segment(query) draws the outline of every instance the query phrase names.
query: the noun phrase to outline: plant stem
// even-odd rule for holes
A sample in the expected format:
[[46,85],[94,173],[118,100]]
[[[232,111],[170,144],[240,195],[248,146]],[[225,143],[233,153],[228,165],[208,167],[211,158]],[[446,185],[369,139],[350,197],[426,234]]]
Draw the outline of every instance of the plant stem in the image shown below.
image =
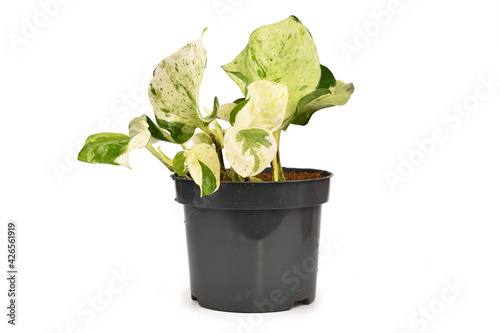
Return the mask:
[[229,177],[227,173],[227,171],[225,167],[224,162],[222,150],[222,148],[219,142],[216,137],[212,132],[210,135],[210,136],[215,146],[216,151],[219,159],[219,161],[221,168],[221,180],[225,180],[224,179]]
[[212,123],[214,126],[215,130],[215,134],[218,134],[219,138],[219,139],[223,141],[224,136],[222,127],[220,125],[215,118],[214,121]]
[[200,127],[212,140],[213,144],[214,143],[215,147],[218,157],[220,165],[221,175],[220,173],[221,180],[229,179],[230,177],[225,167],[222,150],[222,147],[217,137],[214,133],[208,126],[203,126],[205,127]]
[[170,171],[174,172],[173,163],[172,159],[168,158],[160,149],[158,146],[158,151],[149,143],[146,147],[149,151],[163,163]]
[[276,155],[273,159],[271,164],[272,168],[273,177],[273,181],[285,181],[284,173],[281,165],[279,149],[280,139],[281,130],[278,130],[273,133],[278,147]]
[[234,170],[234,169],[231,168],[229,172],[229,174],[231,178],[232,181],[237,182],[242,182],[243,180],[243,178],[237,174]]

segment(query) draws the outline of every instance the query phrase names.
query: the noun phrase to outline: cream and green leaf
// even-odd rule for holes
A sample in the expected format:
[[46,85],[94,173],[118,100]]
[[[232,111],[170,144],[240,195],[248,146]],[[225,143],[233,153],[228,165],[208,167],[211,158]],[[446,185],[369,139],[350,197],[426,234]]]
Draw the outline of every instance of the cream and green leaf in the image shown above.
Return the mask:
[[226,156],[231,166],[240,176],[245,177],[253,176],[258,174],[269,165],[276,154],[277,150],[277,145],[274,136],[270,132],[263,129],[256,128],[244,129],[240,129],[236,127],[232,127],[227,130],[225,137],[225,144]]
[[86,141],[84,146],[78,154],[78,160],[83,162],[92,163],[98,163],[114,165],[123,165],[129,168],[128,161],[124,161],[124,160],[121,156],[128,154],[129,150],[128,146],[130,142],[130,137],[127,135],[119,133],[100,133],[89,136]]
[[288,89],[288,103],[282,128],[286,128],[296,113],[296,108],[301,98],[309,94],[315,90],[321,77],[321,69],[315,45],[310,33],[307,29],[294,15],[282,21],[274,24],[260,27],[251,34],[248,44],[242,52],[230,63],[222,67],[226,72],[238,85],[245,96],[247,96],[248,87],[253,81],[264,80],[286,84]]
[[285,115],[288,97],[286,85],[283,84],[260,80],[252,83],[248,87],[248,96],[249,98],[244,106],[234,117],[234,125],[226,131],[224,139],[224,145],[227,159],[236,173],[243,177],[253,176],[258,174],[267,167],[276,155],[277,151],[277,143],[272,133],[281,126]]
[[159,141],[174,142],[167,132],[161,130],[148,116],[145,115],[132,119],[129,125],[129,135],[118,133],[101,133],[92,135],[88,137],[83,148],[78,155],[78,159],[83,162],[117,165],[122,165],[130,169],[129,160],[129,153],[135,149],[148,147],[154,142]]
[[260,128],[268,131],[273,132],[279,128],[283,122],[288,99],[288,94],[287,85],[280,83],[274,83],[269,81],[262,80],[251,83],[248,87],[248,95],[249,101],[235,117],[235,124],[241,128]]
[[211,145],[213,144],[213,142],[211,138],[206,133],[202,132],[198,132],[191,138],[191,142],[192,141],[194,145],[201,143],[205,143]]
[[189,44],[163,60],[157,67],[154,72],[152,80],[149,87],[149,96],[156,118],[158,125],[169,132],[175,142],[179,143],[183,143],[190,139],[194,133],[196,128],[203,124],[205,120],[201,118],[199,107],[199,91],[207,61],[206,52],[203,47],[201,38]]
[[347,103],[354,91],[354,87],[352,83],[346,84],[338,79],[335,86],[328,89],[319,89],[308,95],[302,98],[297,107],[298,111],[292,123],[298,125],[306,125],[309,121],[312,115],[317,111],[324,108],[343,105]]
[[144,115],[139,117],[134,118],[129,124],[129,136],[132,137],[139,136],[149,137],[151,143],[155,143],[158,141],[163,141],[168,142],[175,143],[171,136],[165,131],[158,127],[147,115]]
[[204,108],[204,109],[207,113],[207,116],[202,116],[198,111],[198,115],[201,121],[206,125],[210,124],[212,121],[216,119],[218,113],[219,105],[218,99],[217,96],[214,99],[214,106],[212,111],[211,112],[208,108]]
[[189,171],[189,174],[194,181],[200,188],[200,196],[208,195],[216,191],[220,185],[220,165],[216,150],[210,145],[206,143],[200,143],[187,150],[179,152],[174,158],[173,162],[175,172],[180,176],[185,176]]
[[237,105],[236,103],[228,103],[221,105],[218,110],[217,118],[226,121],[230,122],[230,115],[232,111]]

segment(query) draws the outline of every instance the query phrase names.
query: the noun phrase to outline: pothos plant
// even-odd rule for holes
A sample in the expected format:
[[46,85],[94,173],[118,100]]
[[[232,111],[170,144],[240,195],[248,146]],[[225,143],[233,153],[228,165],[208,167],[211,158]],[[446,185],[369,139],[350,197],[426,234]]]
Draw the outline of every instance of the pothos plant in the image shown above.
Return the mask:
[[[129,166],[128,159],[129,153],[135,149],[146,148],[170,170],[179,176],[191,178],[200,188],[201,196],[208,195],[218,190],[221,180],[234,181],[260,180],[255,177],[271,164],[273,181],[285,181],[279,153],[280,134],[291,125],[306,125],[317,110],[347,103],[355,87],[336,79],[328,68],[320,64],[315,44],[309,31],[294,15],[283,21],[258,28],[251,34],[248,44],[236,58],[222,68],[239,87],[244,96],[231,103],[220,105],[216,96],[212,110],[205,108],[206,116],[201,113],[199,103],[199,91],[207,60],[201,37],[163,60],[155,69],[149,87],[149,98],[153,107],[156,123],[146,115],[132,119],[128,135],[116,133],[100,133],[89,136],[77,158],[82,162]],[[153,145],[158,142],[178,143],[183,149],[172,158],[166,156],[158,146]],[[230,169],[225,167],[224,154],[229,163]],[[221,126],[220,122],[226,122],[226,126]]]

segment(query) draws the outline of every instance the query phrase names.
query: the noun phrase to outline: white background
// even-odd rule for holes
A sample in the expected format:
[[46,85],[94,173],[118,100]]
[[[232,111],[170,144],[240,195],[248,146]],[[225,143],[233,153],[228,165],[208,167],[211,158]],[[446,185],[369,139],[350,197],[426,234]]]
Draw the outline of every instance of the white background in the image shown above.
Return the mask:
[[[7,280],[0,282],[1,332],[152,332],[173,331],[196,332],[439,332],[499,332],[500,303],[500,212],[499,106],[500,102],[500,0],[443,1],[401,0],[395,11],[390,0],[364,1],[263,1],[259,0],[137,1],[69,1],[54,8],[48,20],[38,0],[0,1],[1,80],[0,237],[2,270],[6,270],[5,231],[9,219],[19,224],[19,292],[18,327],[6,325]],[[227,313],[203,309],[190,299],[189,279],[182,210],[174,201],[173,183],[167,170],[145,150],[131,154],[132,171],[122,167],[88,165],[74,161],[86,135],[101,131],[126,132],[129,119],[152,112],[143,86],[160,60],[201,35],[202,28],[209,27],[203,41],[208,54],[208,66],[202,87],[201,104],[210,108],[214,94],[224,103],[241,96],[237,87],[220,68],[241,52],[254,28],[284,19],[291,14],[297,15],[313,34],[322,63],[328,66],[339,80],[355,83],[356,91],[346,106],[319,111],[307,127],[293,127],[282,136],[282,159],[285,166],[322,168],[334,172],[330,202],[323,206],[322,239],[327,246],[322,249],[316,301],[311,305],[265,316]],[[133,278],[92,316],[87,305],[89,298],[109,296],[108,285],[122,269]],[[427,145],[426,156],[414,141],[428,141],[436,130],[444,133],[441,142]],[[381,26],[372,13],[394,10]],[[464,118],[448,112],[455,105],[470,109]],[[30,35],[23,26],[34,20],[40,27]],[[446,288],[451,282],[467,288],[455,294]],[[392,189],[385,177],[397,175],[402,172]],[[402,168],[401,159],[414,161],[418,166]],[[15,35],[26,39],[16,46],[8,39]],[[497,84],[485,87],[481,80],[490,78]],[[163,146],[172,157],[178,147]],[[428,320],[418,313],[430,307]],[[357,49],[350,56],[342,48]],[[83,317],[77,309],[88,311]]]

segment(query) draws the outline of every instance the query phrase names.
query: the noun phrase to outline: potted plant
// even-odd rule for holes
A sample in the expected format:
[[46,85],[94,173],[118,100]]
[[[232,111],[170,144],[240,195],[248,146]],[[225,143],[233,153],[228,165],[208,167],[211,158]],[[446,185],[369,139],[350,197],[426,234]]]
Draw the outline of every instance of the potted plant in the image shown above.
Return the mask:
[[[329,69],[320,64],[314,42],[307,28],[295,17],[291,16],[283,21],[258,28],[251,35],[247,46],[233,61],[221,67],[240,88],[244,96],[231,103],[220,105],[216,96],[212,110],[206,109],[206,115],[201,114],[198,97],[207,58],[201,38],[187,45],[163,60],[155,70],[149,88],[149,95],[157,123],[145,115],[133,119],[129,126],[129,134],[101,133],[89,136],[78,157],[82,162],[129,166],[128,155],[134,149],[146,148],[173,173],[178,202],[184,205],[192,297],[203,307],[233,312],[270,312],[290,309],[296,302],[311,303],[315,297],[321,205],[328,200],[331,172],[309,169],[282,168],[279,154],[280,134],[291,125],[306,125],[313,114],[320,109],[345,104],[354,90],[354,86],[335,79]],[[174,157],[167,157],[157,144],[162,142],[177,144],[182,148]]]

